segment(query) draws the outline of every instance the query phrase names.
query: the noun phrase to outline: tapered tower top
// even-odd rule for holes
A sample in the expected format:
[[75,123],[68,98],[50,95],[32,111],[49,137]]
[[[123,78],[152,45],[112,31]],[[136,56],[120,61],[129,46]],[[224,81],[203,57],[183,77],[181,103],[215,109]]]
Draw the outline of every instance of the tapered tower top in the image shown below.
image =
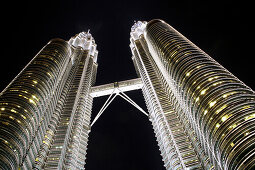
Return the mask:
[[146,27],[147,23],[146,21],[137,21],[136,23],[136,20],[134,24],[131,28],[131,32],[130,33],[131,37],[135,40],[139,39],[139,36],[142,34],[144,34],[144,31]]
[[70,40],[68,42],[71,46],[75,48],[80,47],[84,50],[87,50],[88,51],[90,55],[94,56],[96,62],[98,52],[96,48],[97,46],[94,39],[90,33],[89,30],[86,32],[81,32],[70,38]]

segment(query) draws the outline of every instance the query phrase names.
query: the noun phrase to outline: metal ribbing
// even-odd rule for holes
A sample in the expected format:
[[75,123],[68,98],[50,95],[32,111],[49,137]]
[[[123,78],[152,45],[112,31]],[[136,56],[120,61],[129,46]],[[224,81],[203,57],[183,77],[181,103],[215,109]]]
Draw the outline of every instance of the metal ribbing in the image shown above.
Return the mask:
[[[50,121],[50,122],[47,128],[46,127],[46,132],[43,139],[44,142],[41,145],[38,153],[36,157],[32,158],[33,159],[30,158],[33,163],[33,168],[36,169],[42,169],[45,164],[45,161],[49,151],[52,148],[53,138],[56,132],[56,128],[57,128],[60,122],[61,114],[63,111],[71,84],[75,73],[77,68],[77,61],[73,66],[71,61],[70,59],[68,63],[65,70],[61,70],[65,72],[64,73],[61,80],[60,84],[61,84],[56,95],[60,95],[57,99],[57,104],[55,109],[51,117],[49,117]],[[79,60],[81,58],[76,57],[76,60]]]
[[[74,50],[73,53],[76,57],[74,58],[76,59],[69,74],[68,73],[68,78],[65,84],[65,88],[62,92],[61,100],[60,102],[61,108],[59,108],[57,121],[53,119],[50,120],[55,123],[53,125],[48,132],[50,134],[45,136],[45,140],[50,139],[48,143],[50,149],[49,150],[42,161],[42,165],[44,169],[56,169],[58,168],[58,164],[63,146],[66,130],[68,125],[75,96],[75,93],[78,87],[77,86],[77,82],[79,82],[80,77],[79,77],[83,69],[83,68],[78,67],[80,66],[81,54],[81,50]],[[71,60],[70,63],[71,65]]]
[[[138,48],[139,55],[134,50],[133,54],[139,69],[145,85],[144,84],[143,92],[146,99],[147,106],[150,111],[152,119],[152,123],[154,124],[154,128],[158,137],[162,135],[166,137],[167,136],[171,138],[170,146],[177,149],[178,156],[182,161],[182,168],[201,168],[201,164],[193,147],[191,141],[194,137],[190,139],[183,127],[185,124],[179,120],[180,112],[176,106],[175,99],[171,98],[171,90],[167,89],[166,84],[161,74],[151,56],[148,50],[146,43],[143,38],[143,36],[141,36],[138,41],[132,43]],[[167,169],[178,169],[178,163],[174,161],[173,157],[169,156],[175,150],[171,149],[169,151],[168,147],[160,147],[164,162]],[[156,102],[150,102],[153,98],[157,98],[161,107],[163,112],[155,115],[153,114],[153,110]],[[157,126],[162,118],[165,117],[166,122],[168,129],[166,134],[161,128],[158,130]],[[148,91],[148,89],[154,89],[156,93],[156,97],[151,97],[151,92]],[[159,146],[163,146],[162,143],[166,143],[161,140],[163,139],[158,139]],[[144,81],[149,78],[152,84],[151,86]],[[147,76],[142,72],[146,71],[148,75]],[[139,57],[136,56],[142,56],[139,62]],[[140,68],[144,66],[144,68]],[[152,107],[152,109],[149,108]]]
[[88,59],[87,65],[83,66],[87,69],[84,73],[84,77],[81,81],[81,90],[79,95],[79,99],[73,120],[71,128],[72,133],[70,135],[68,143],[68,150],[66,153],[65,168],[68,169],[83,169],[85,164],[85,157],[87,148],[88,136],[90,129],[90,121],[92,106],[92,100],[93,98],[89,95],[89,91],[91,86],[93,82],[93,74],[95,73],[93,67],[94,61],[93,63],[93,58],[89,56],[87,56],[87,61]]
[[142,79],[144,83],[143,91],[146,102],[150,115],[151,120],[153,125],[161,152],[162,157],[166,167],[172,167],[173,169],[184,168],[185,166],[183,162],[180,158],[182,159],[180,155],[179,149],[173,136],[172,132],[169,128],[167,121],[164,115],[164,111],[158,98],[158,93],[160,89],[157,87],[153,87],[158,85],[157,79],[153,73],[153,69],[150,64],[146,55],[141,47],[140,42],[134,42],[137,48],[133,52]]
[[85,51],[79,49],[75,49],[74,52],[77,59],[74,63],[70,72],[66,86],[65,90],[62,94],[63,101],[61,101],[62,105],[64,102],[63,108],[59,112],[59,117],[55,125],[55,129],[51,130],[49,135],[46,136],[45,141],[49,139],[50,148],[48,153],[44,154],[44,159],[40,168],[49,169],[84,169],[86,150],[87,149],[88,135],[90,130],[89,126],[92,106],[92,102],[93,98],[89,94],[89,90],[91,86],[94,82],[97,67],[95,65],[97,64],[93,62],[93,57],[91,56]]
[[203,167],[204,168],[209,168],[213,165],[209,164],[203,164],[202,160],[206,159],[206,157],[197,157],[200,155],[198,154],[205,155],[199,146],[200,145],[193,134],[190,126],[187,122],[187,119],[183,113],[183,109],[182,109],[177,101],[177,100],[173,93],[167,84],[167,83],[159,69],[157,65],[150,54],[147,44],[143,36],[143,34],[140,38],[140,41],[143,47],[154,70],[155,74],[158,78],[158,80],[161,86],[160,85],[161,93],[166,97],[160,97],[162,108],[166,108],[164,112],[168,121],[169,125],[171,129],[174,133],[176,141],[180,150],[181,156],[184,161],[186,168],[190,168],[192,169],[197,168],[199,169]]
[[191,124],[195,125],[196,133],[204,149],[211,159],[217,169],[248,169],[255,166],[255,158],[254,160],[255,146],[255,97],[254,92],[235,77],[201,50],[174,29],[170,26],[162,21],[155,20],[148,23],[145,37],[155,60],[159,61],[163,67],[159,67],[161,72],[165,72],[164,77],[168,79],[169,86],[179,94],[178,101],[187,112],[185,113],[189,120]]
[[[201,144],[194,133],[194,130],[185,114],[183,113],[185,112],[178,101],[177,98],[172,90],[167,83],[167,82],[162,73],[153,59],[151,55],[146,42],[143,35],[141,35],[139,39],[149,59],[153,66],[154,70],[159,78],[161,85],[160,89],[164,91],[166,98],[164,102],[162,103],[171,108],[171,114],[166,114],[166,116],[170,126],[174,127],[175,126],[173,122],[175,122],[177,127],[178,125],[180,129],[184,129],[183,136],[183,138],[186,134],[186,141],[190,142],[192,146],[189,151],[191,156],[192,154],[194,158],[189,158],[195,160],[193,161],[189,161],[191,162],[188,168],[195,167],[199,164],[205,169],[209,169],[213,166],[209,160],[208,162],[208,158],[201,147]],[[182,156],[185,160],[185,158],[187,154],[182,152]],[[188,143],[184,142],[183,141],[182,145],[185,146],[189,145]],[[172,119],[175,120],[179,120],[177,121],[172,121]],[[192,151],[195,150],[195,152]],[[193,165],[191,164],[194,163]]]
[[[68,44],[64,41],[59,39],[55,39],[47,44],[10,84],[1,94],[0,99],[0,143],[1,141],[0,150],[0,169],[16,169],[24,163],[24,166],[31,167],[31,162],[37,153],[39,148],[42,143],[42,139],[46,131],[46,128],[49,123],[49,118],[52,114],[53,110],[56,105],[56,99],[60,96],[57,96],[58,92],[57,87],[60,87],[59,81],[62,77],[62,73],[60,70],[65,69],[65,64],[69,59],[69,55]],[[26,160],[29,156],[29,161]]]

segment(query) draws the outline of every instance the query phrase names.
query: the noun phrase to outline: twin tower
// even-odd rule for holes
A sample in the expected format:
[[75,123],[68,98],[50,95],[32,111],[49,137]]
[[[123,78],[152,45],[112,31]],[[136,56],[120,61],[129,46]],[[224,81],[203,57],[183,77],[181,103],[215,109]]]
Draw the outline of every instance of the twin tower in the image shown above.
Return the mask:
[[131,29],[130,46],[132,54],[132,59],[139,78],[122,82],[94,87],[97,69],[97,57],[98,53],[94,39],[89,32],[82,32],[73,37],[68,42],[61,39],[53,39],[41,50],[0,94],[0,169],[84,169],[88,139],[92,123],[91,114],[93,98],[103,95],[120,95],[136,105],[124,92],[129,90],[141,88],[148,110],[148,119],[151,121],[166,169],[251,169],[255,167],[255,92],[248,87],[204,52],[168,24],[161,20],[153,20],[147,23],[139,21],[134,24]]

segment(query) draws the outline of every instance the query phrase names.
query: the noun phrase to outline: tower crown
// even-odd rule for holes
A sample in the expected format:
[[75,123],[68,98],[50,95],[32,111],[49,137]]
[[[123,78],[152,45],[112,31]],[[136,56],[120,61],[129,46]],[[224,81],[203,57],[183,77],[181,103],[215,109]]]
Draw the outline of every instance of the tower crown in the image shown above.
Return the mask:
[[84,50],[88,50],[89,54],[93,56],[94,56],[95,60],[97,57],[98,52],[96,48],[97,46],[94,39],[90,33],[89,34],[89,29],[88,32],[81,32],[70,38],[71,39],[67,42],[72,46],[76,48],[79,47],[80,47]]
[[130,32],[131,37],[135,40],[139,39],[139,36],[142,34],[144,34],[144,31],[146,27],[147,23],[146,21],[137,21],[131,28],[131,34]]

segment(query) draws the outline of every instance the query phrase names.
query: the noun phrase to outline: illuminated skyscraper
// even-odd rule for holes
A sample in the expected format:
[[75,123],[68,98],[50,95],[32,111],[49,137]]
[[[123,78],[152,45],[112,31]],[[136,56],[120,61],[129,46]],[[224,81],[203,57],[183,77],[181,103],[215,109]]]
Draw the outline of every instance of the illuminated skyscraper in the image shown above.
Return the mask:
[[90,33],[81,32],[67,42],[61,39],[53,39],[43,48],[2,92],[0,98],[0,169],[33,169],[31,168],[40,169],[83,169],[88,138],[92,102],[92,98],[89,94],[90,87],[94,83],[97,67],[97,54],[96,45],[94,40]]
[[135,23],[131,30],[131,43],[130,45],[133,56],[132,58],[138,74],[141,78],[144,85],[142,88],[149,112],[149,116],[152,123],[165,165],[167,169],[184,169],[188,168],[217,169],[252,169],[255,165],[255,108],[255,95],[253,91],[214,60],[168,24],[161,20],[153,20],[147,23],[139,21]]
[[[205,53],[173,28],[161,20],[153,20],[148,22],[137,21],[131,29],[130,47],[133,54],[132,58],[139,78],[92,87],[95,81],[97,66],[97,53],[95,41],[89,32],[81,32],[67,41],[56,39],[51,40],[28,64],[4,90],[0,95],[0,169],[84,169],[88,137],[91,128],[109,104],[119,95],[146,115],[152,123],[166,169],[252,169],[255,165],[255,95],[253,91]],[[142,89],[148,110],[148,114],[123,92]],[[110,95],[91,124],[90,120],[93,98],[106,95]]]

